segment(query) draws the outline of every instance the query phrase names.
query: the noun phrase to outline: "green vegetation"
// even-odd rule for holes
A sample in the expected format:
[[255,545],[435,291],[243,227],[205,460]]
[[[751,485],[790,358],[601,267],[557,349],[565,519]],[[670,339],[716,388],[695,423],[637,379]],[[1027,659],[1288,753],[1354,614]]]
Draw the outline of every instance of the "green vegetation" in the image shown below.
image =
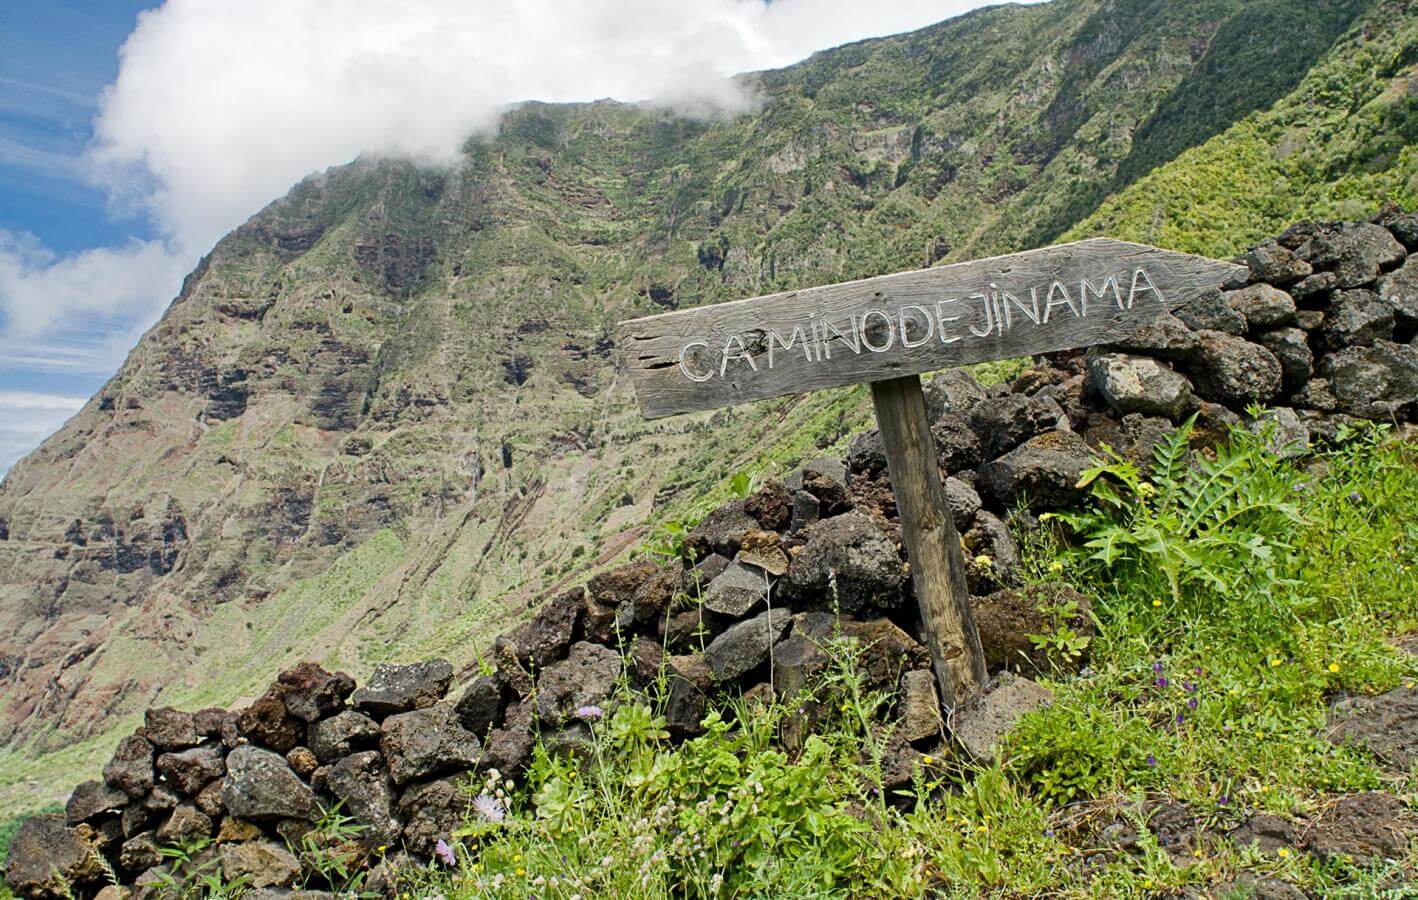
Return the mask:
[[[974,896],[991,889],[1051,896],[1147,896],[1229,881],[1242,872],[1283,878],[1314,892],[1370,895],[1403,871],[1314,858],[1289,848],[1273,854],[1233,847],[1220,834],[1253,810],[1312,815],[1327,794],[1381,786],[1387,778],[1358,748],[1333,746],[1323,738],[1326,698],[1339,691],[1378,692],[1418,678],[1418,662],[1390,641],[1418,627],[1418,526],[1407,513],[1418,500],[1418,453],[1411,444],[1387,442],[1383,428],[1365,427],[1311,464],[1288,463],[1270,450],[1269,437],[1237,432],[1228,448],[1190,465],[1183,459],[1186,435],[1161,448],[1150,474],[1118,461],[1091,473],[1094,501],[1086,512],[1052,519],[1031,537],[1033,578],[1068,581],[1094,595],[1098,629],[1086,670],[1051,681],[1059,703],[1027,718],[996,765],[983,767],[955,758],[921,760],[909,790],[883,793],[885,696],[866,690],[850,645],[831,648],[835,666],[804,696],[776,702],[723,698],[702,736],[673,747],[652,703],[628,693],[594,728],[594,742],[571,754],[540,748],[525,786],[514,790],[495,775],[467,787],[483,811],[449,839],[450,853],[428,869],[404,872],[411,894],[454,897],[743,896]],[[1180,801],[1201,825],[1197,844],[1169,853],[1142,824],[1158,801]],[[1138,831],[1134,852],[1101,852],[1092,828],[1114,823]],[[815,733],[805,738],[793,726],[809,703],[823,713]]]

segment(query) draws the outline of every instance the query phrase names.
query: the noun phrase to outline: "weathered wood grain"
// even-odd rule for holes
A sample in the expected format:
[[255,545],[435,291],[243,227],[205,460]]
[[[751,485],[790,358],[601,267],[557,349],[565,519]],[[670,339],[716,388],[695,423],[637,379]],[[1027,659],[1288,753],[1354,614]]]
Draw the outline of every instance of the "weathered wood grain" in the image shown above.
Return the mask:
[[861,382],[888,379],[974,363],[1108,343],[1126,336],[1139,326],[1244,272],[1241,266],[1147,246],[1100,238],[1004,256],[725,303],[621,322],[620,341],[644,416],[654,418]]
[[975,697],[986,682],[986,663],[970,603],[961,540],[952,520],[939,472],[919,375],[910,376],[873,382],[871,388],[876,416],[885,450],[925,638],[947,712],[952,711]]

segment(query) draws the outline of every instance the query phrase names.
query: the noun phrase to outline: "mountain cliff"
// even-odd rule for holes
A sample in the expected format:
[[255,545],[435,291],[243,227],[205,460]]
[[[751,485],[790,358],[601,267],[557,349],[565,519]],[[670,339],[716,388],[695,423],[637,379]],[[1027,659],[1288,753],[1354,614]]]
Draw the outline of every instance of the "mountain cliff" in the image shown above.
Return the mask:
[[1074,228],[1224,255],[1281,229],[1287,220],[1415,200],[1417,9],[1404,0],[1054,0],[1042,5],[993,7],[910,34],[835,48],[787,69],[742,77],[759,99],[755,111],[725,120],[692,119],[646,105],[528,103],[508,114],[496,136],[469,139],[459,165],[435,170],[396,160],[360,160],[309,178],[221,241],[189,277],[171,307],[89,405],[0,483],[0,734],[6,783],[36,777],[31,759],[58,750],[96,760],[146,706],[230,703],[302,658],[364,674],[376,663],[440,654],[466,665],[532,604],[643,541],[652,523],[717,492],[737,470],[766,470],[840,448],[870,414],[860,388],[647,424],[639,418],[612,339],[612,323],[629,316],[1044,244]]

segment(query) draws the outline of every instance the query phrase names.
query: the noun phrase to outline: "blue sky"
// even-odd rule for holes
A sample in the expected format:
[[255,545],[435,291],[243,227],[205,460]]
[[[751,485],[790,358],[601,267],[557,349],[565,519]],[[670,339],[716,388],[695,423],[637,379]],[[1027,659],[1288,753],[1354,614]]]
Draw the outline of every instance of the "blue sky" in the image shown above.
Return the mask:
[[529,98],[554,102],[603,98],[656,102],[691,115],[732,113],[750,108],[755,100],[731,74],[785,65],[834,44],[917,28],[985,4],[977,0],[650,0],[170,0],[0,0],[0,474],[53,431],[95,392],[172,300],[184,276],[218,239],[307,175],[364,155],[409,157],[431,165],[453,164],[469,136],[493,133],[506,106]]
[[[0,6],[0,232],[62,255],[100,246],[113,246],[154,237],[146,215],[114,215],[107,190],[91,180],[81,158],[90,143],[101,90],[118,74],[118,48],[133,29],[139,11],[155,4],[113,0],[5,0]],[[58,424],[101,385],[108,374],[101,370],[74,371],[0,358],[0,465],[0,473]],[[7,311],[0,306],[0,325]]]

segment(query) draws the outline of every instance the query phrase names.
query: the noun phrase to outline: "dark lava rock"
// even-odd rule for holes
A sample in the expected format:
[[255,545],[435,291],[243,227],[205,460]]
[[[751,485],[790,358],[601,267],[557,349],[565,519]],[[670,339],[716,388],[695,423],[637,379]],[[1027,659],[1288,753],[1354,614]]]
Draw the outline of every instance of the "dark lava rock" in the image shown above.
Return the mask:
[[234,728],[234,715],[226,710],[215,707],[208,707],[193,713],[194,727],[199,737],[203,739],[212,738],[221,739],[228,728]]
[[1418,757],[1418,689],[1401,687],[1376,696],[1357,696],[1341,698],[1331,706],[1329,717],[1329,739],[1336,744],[1353,743],[1360,745],[1377,757],[1392,771],[1404,773]]
[[905,576],[895,541],[878,522],[857,510],[817,523],[805,532],[806,542],[792,559],[784,582],[788,595],[800,602],[829,606],[835,602],[843,612],[853,614],[872,608],[894,608],[900,605]]
[[858,434],[853,440],[848,451],[847,462],[853,475],[872,476],[887,470],[887,463],[884,445],[878,429],[872,428]]
[[379,752],[367,751],[346,756],[330,767],[325,777],[325,783],[330,793],[342,803],[341,811],[372,830],[370,836],[382,842],[392,842],[399,836],[401,825],[394,813],[394,782]]
[[477,736],[462,727],[452,703],[440,703],[433,706],[388,716],[382,723],[381,749],[395,783],[401,785],[420,778],[474,768],[482,759],[481,745]]
[[1418,212],[1404,212],[1396,208],[1383,211],[1375,222],[1385,227],[1409,250],[1418,249]]
[[614,692],[617,679],[621,672],[621,656],[613,650],[597,644],[582,642],[572,647],[567,659],[551,666],[542,672],[537,681],[535,707],[538,718],[544,722],[559,723],[568,720],[579,707],[603,704]]
[[702,733],[703,729],[701,724],[707,709],[707,697],[697,682],[698,678],[692,669],[699,668],[708,669],[700,657],[670,659],[666,676],[666,692],[664,713],[667,730],[675,737],[683,739]]
[[1237,408],[1269,402],[1280,390],[1282,383],[1282,368],[1276,357],[1263,347],[1234,336],[1215,331],[1202,331],[1202,346],[1188,370],[1197,394],[1204,398]]
[[193,843],[210,837],[213,829],[213,818],[204,813],[191,804],[180,804],[172,812],[167,819],[157,830],[155,836],[160,844],[168,845]]
[[157,757],[156,764],[157,770],[166,782],[174,786],[181,794],[194,795],[213,780],[222,777],[225,773],[224,753],[220,745],[210,743],[183,751],[164,753]]
[[1418,817],[1395,796],[1387,792],[1371,791],[1344,796],[1318,817],[1308,834],[1307,847],[1313,852],[1322,856],[1366,862],[1376,859],[1398,859],[1403,857],[1410,841],[1418,832]]
[[966,556],[968,586],[971,594],[984,594],[1011,585],[1016,579],[1019,563],[1018,548],[1006,524],[995,515],[982,509],[976,516],[974,524],[962,537]]
[[1254,846],[1263,853],[1272,854],[1282,848],[1295,849],[1299,844],[1300,833],[1295,823],[1285,818],[1273,814],[1257,813],[1229,833],[1230,840],[1239,848]]
[[1248,326],[1244,316],[1232,309],[1219,289],[1209,289],[1190,302],[1174,311],[1174,315],[1185,325],[1195,331],[1213,331],[1234,335],[1244,335]]
[[939,698],[936,688],[936,679],[930,669],[916,669],[905,672],[901,679],[900,699],[898,703],[899,733],[907,741],[913,743],[933,738],[942,734],[943,723]]
[[354,692],[351,699],[355,708],[376,718],[431,706],[439,701],[446,692],[453,674],[451,664],[442,658],[408,665],[379,664],[366,684]]
[[1289,291],[1293,299],[1300,303],[1312,303],[1316,300],[1323,301],[1323,295],[1337,288],[1338,280],[1333,272],[1320,272],[1310,276],[1290,287]]
[[1403,266],[1380,279],[1377,285],[1379,298],[1393,309],[1397,324],[1402,327],[1411,329],[1418,325],[1418,256],[1408,258]]
[[308,747],[298,746],[288,751],[285,756],[287,763],[298,776],[308,781],[320,766],[320,762]]
[[[814,495],[804,491],[798,491],[793,494],[793,506],[790,518],[789,533],[796,533],[816,522],[821,518],[821,503]],[[723,559],[723,557],[710,557],[710,559]]]
[[762,570],[735,562],[710,583],[703,594],[704,609],[739,619],[767,599],[771,583]]
[[930,666],[929,655],[925,648],[890,619],[878,618],[860,622],[845,618],[839,621],[840,630],[845,637],[858,643],[862,649],[858,661],[865,686],[873,690],[894,689],[901,674],[905,671]]
[[536,738],[532,725],[532,711],[530,701],[514,704],[507,709],[503,725],[488,734],[484,747],[485,762],[509,776],[521,771],[530,761]]
[[[1068,627],[1078,636],[1091,638],[1096,632],[1091,615],[1091,602],[1087,596],[1062,583],[1030,585],[996,592],[983,597],[972,598],[975,619],[987,661],[991,667],[1005,667],[1031,675],[1078,671],[1087,652],[1071,657],[1055,650],[1046,650],[1036,647],[1030,636],[1054,634],[1060,627]],[[1063,614],[1068,609],[1074,610],[1070,615]]]
[[283,692],[277,684],[237,715],[237,727],[240,735],[252,741],[284,753],[304,741],[304,722],[289,714],[282,697]]
[[451,777],[409,787],[399,800],[399,813],[404,822],[404,841],[410,850],[425,855],[431,855],[438,840],[447,839],[463,824],[469,813],[471,798],[463,791],[456,778]]
[[1096,454],[1078,434],[1067,431],[1051,431],[1037,436],[1001,457],[980,467],[978,485],[984,494],[992,497],[1005,508],[1011,508],[1021,501],[1027,501],[1029,508],[1036,511],[1061,508],[1076,503],[1084,492],[1076,486],[1084,471],[1096,463]]
[[155,826],[177,805],[178,799],[176,793],[164,786],[158,785],[141,799],[137,800],[123,810],[121,821],[122,833],[126,836],[131,836]]
[[975,405],[986,398],[987,392],[967,370],[958,368],[943,371],[934,375],[924,387],[925,402],[929,421],[936,422],[949,413],[967,417]]
[[490,730],[500,724],[506,697],[501,683],[491,676],[480,675],[469,684],[455,705],[455,710],[462,727],[480,737],[486,736]]
[[319,762],[328,764],[356,750],[376,745],[382,733],[379,724],[364,714],[351,710],[345,710],[331,717],[312,724],[309,730],[309,747]]
[[66,818],[69,825],[76,825],[119,810],[126,805],[130,799],[127,793],[101,781],[92,780],[84,782],[77,786],[67,801],[65,808]]
[[64,814],[35,815],[23,823],[11,842],[5,865],[5,882],[17,895],[27,897],[72,897],[72,887],[85,884],[99,877],[102,872],[96,847],[96,833],[85,824],[72,829],[66,825]]
[[1099,353],[1088,356],[1088,377],[1091,388],[1118,416],[1134,413],[1178,420],[1192,403],[1191,383],[1185,377],[1164,363],[1150,357],[1111,353]]
[[1010,395],[1000,398],[993,398],[978,404],[971,410],[970,427],[979,437],[983,458],[992,458],[1013,449],[1034,436],[1052,429],[1067,419],[1058,404],[1049,398],[1035,396]]
[[183,749],[197,745],[200,741],[192,714],[168,707],[148,709],[145,714],[144,732],[148,740],[155,746],[163,750]]
[[937,420],[931,431],[936,448],[938,467],[950,475],[966,470],[973,470],[983,458],[980,439],[972,429],[969,422],[963,415],[948,413]]
[[124,791],[127,795],[135,799],[143,796],[153,787],[155,779],[154,762],[154,746],[140,735],[131,735],[120,739],[113,756],[103,769],[103,775],[105,782]]
[[221,801],[221,791],[223,780],[218,779],[210,782],[198,791],[192,798],[193,805],[203,813],[215,819],[224,814],[224,808]]
[[1327,349],[1336,350],[1344,347],[1369,345],[1378,340],[1388,340],[1393,337],[1395,325],[1395,311],[1393,306],[1383,300],[1374,291],[1358,289],[1338,292],[1318,332]]
[[1249,872],[1242,872],[1230,881],[1217,885],[1211,895],[1220,898],[1249,898],[1249,900],[1306,900],[1308,895],[1298,887],[1276,878],[1268,877],[1259,877]]
[[141,871],[161,864],[164,858],[152,834],[145,833],[135,835],[124,841],[119,850],[118,863],[124,869],[130,871]]
[[733,625],[714,639],[704,651],[704,661],[717,680],[726,681],[737,679],[768,662],[770,648],[782,637],[792,620],[792,614],[783,609],[773,609],[753,618]]
[[1263,330],[1290,324],[1295,319],[1296,305],[1291,295],[1269,284],[1253,284],[1237,291],[1227,292],[1223,295],[1228,305],[1243,316],[1251,330]]
[[642,627],[657,621],[662,613],[668,608],[676,596],[680,595],[685,589],[683,568],[677,564],[672,566],[658,566],[639,586],[629,599],[618,606],[614,620],[615,628],[623,635],[628,634],[638,626]]
[[[258,893],[268,893],[263,889],[292,887],[301,875],[301,865],[294,855],[285,847],[272,841],[258,841],[222,844],[218,852],[218,861],[223,877],[229,882],[239,882]],[[247,892],[244,896],[251,897],[253,893]]]
[[1267,241],[1249,251],[1241,261],[1250,268],[1253,280],[1278,285],[1288,285],[1300,280],[1311,274],[1313,270],[1310,264],[1295,255],[1291,250],[1272,241]]
[[974,487],[955,477],[947,477],[944,482],[944,487],[947,503],[952,515],[952,519],[958,531],[966,531],[973,521],[975,515],[982,507],[982,501]]
[[1375,281],[1382,271],[1403,262],[1406,256],[1404,248],[1387,229],[1369,223],[1343,224],[1318,236],[1307,247],[1300,250],[1301,255],[1308,255],[1315,268],[1328,268],[1334,270],[1339,288],[1355,288]]
[[[1418,347],[1380,340],[1370,347],[1350,347],[1323,357],[1318,368],[1319,379],[1312,380],[1305,390],[1327,388],[1333,398],[1334,408],[1354,415],[1375,418],[1395,417],[1418,402]],[[1314,402],[1315,408],[1324,409],[1328,408]]]
[[1110,349],[1125,353],[1139,353],[1177,362],[1188,360],[1200,346],[1199,336],[1178,317],[1168,312],[1139,326],[1125,338],[1112,344]]
[[714,509],[685,536],[685,547],[693,554],[693,558],[700,559],[713,553],[719,553],[731,558],[740,550],[744,533],[761,528],[758,522],[747,510],[747,503],[743,500],[737,500]]
[[807,492],[818,500],[821,513],[828,516],[835,515],[851,507],[848,490],[848,468],[842,461],[827,456],[812,460],[786,478],[784,483],[789,490]]
[[745,510],[765,530],[780,532],[786,529],[790,520],[792,505],[792,492],[780,482],[769,480],[754,494],[746,498]]
[[311,819],[316,811],[315,797],[310,787],[298,778],[282,757],[270,751],[250,745],[243,745],[233,750],[227,757],[227,776],[222,788],[222,801],[229,814],[236,817],[256,820],[277,818]]
[[1109,415],[1097,414],[1089,418],[1084,435],[1086,441],[1090,446],[1101,450],[1105,445],[1137,465],[1150,466],[1154,458],[1154,451],[1157,446],[1167,440],[1176,429],[1169,419],[1131,414],[1119,418]]
[[1024,715],[1053,703],[1053,695],[1045,688],[1010,672],[1001,672],[986,688],[980,696],[956,710],[951,722],[953,736],[974,759],[984,762],[991,762],[999,748],[1010,732]]
[[289,714],[308,723],[334,714],[343,709],[345,701],[354,689],[354,680],[344,672],[331,673],[313,663],[305,663],[281,673],[277,682],[282,689],[282,701]]
[[519,664],[541,668],[564,656],[572,641],[576,639],[586,607],[583,588],[577,587],[561,593],[542,606],[531,620],[514,630],[510,637],[516,648]]
[[[827,638],[814,636],[795,624],[792,634],[772,647],[772,684],[779,697],[791,699],[810,686],[831,661],[824,647]],[[828,615],[823,613],[810,612],[799,614],[798,618],[805,616]]]
[[1283,328],[1259,335],[1256,339],[1259,344],[1271,352],[1280,363],[1282,371],[1282,387],[1285,392],[1293,391],[1304,385],[1314,373],[1314,354],[1309,346],[1306,333],[1298,328]]

